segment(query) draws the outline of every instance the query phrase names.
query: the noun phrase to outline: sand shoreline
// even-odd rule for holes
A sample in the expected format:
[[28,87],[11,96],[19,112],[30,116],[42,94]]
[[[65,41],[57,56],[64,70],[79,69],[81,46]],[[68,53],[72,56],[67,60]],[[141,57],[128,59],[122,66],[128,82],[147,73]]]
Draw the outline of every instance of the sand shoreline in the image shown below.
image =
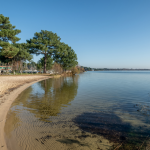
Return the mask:
[[[33,84],[40,81],[45,79],[52,78],[52,76],[19,76],[19,78],[16,76],[13,77],[9,76],[2,77],[4,76],[0,77],[0,81],[1,81],[0,86],[0,96],[1,94],[0,101],[0,150],[7,150],[7,147],[4,136],[4,129],[7,113],[8,112],[10,107],[11,107],[12,102],[16,99],[18,95],[28,87]],[[19,82],[20,83],[12,82],[14,81],[12,80],[17,81],[17,78],[18,78]],[[6,85],[6,81],[7,83],[8,81],[7,86],[2,86],[4,85],[2,84]],[[11,81],[7,80],[11,78]],[[3,81],[2,83],[1,79],[3,79]]]

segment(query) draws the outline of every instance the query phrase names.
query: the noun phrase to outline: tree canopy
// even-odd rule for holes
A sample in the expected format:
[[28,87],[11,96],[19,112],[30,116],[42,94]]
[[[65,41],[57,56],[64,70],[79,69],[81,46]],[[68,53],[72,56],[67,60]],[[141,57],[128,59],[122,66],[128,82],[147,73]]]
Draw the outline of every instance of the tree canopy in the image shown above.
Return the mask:
[[15,25],[14,27],[11,23],[10,25],[9,17],[4,17],[1,13],[0,15],[0,54],[8,58],[13,58],[18,52],[19,51],[18,48],[15,47],[11,44],[14,43],[15,43],[21,39],[17,37],[15,36],[21,32],[21,30],[15,29]]
[[55,62],[59,63],[63,68],[65,70],[69,69],[77,65],[78,64],[77,60],[77,56],[72,48],[70,47],[66,44],[65,43],[61,43],[59,46],[58,50],[53,53],[55,53],[54,58]]
[[0,41],[7,42],[12,41],[10,42],[15,43],[21,39],[15,36],[21,32],[22,31],[14,28],[16,27],[11,25],[13,24],[10,24],[9,17],[4,17],[1,13],[0,16]]
[[56,35],[58,34],[51,32],[53,31],[41,30],[42,31],[38,33],[38,32],[35,33],[33,38],[29,40],[27,40],[28,46],[30,48],[30,52],[33,54],[40,55],[38,54],[42,54],[44,55],[43,59],[44,57],[44,73],[46,73],[46,63],[48,56],[52,57],[54,54],[54,52],[57,48],[60,42],[60,37]]
[[19,61],[23,60],[26,61],[26,60],[30,61],[33,57],[29,52],[29,49],[27,49],[26,44],[27,43],[16,43],[12,45],[17,48],[18,48],[18,52],[15,56],[15,59]]
[[39,68],[43,68],[43,72],[46,73],[46,69],[50,70],[52,68],[52,64],[54,66],[53,69],[58,70],[66,70],[70,69],[74,67],[78,64],[77,60],[77,56],[75,52],[71,47],[64,43],[60,42],[61,38],[55,33],[51,31],[43,30],[40,31],[35,33],[33,38],[25,41],[28,43],[17,43],[20,39],[20,38],[16,36],[22,31],[17,29],[16,28],[16,27],[11,24],[9,20],[9,17],[6,17],[1,14],[0,15],[0,61],[7,64],[9,63],[9,65],[12,64],[12,68],[14,72],[18,66],[21,68],[22,64],[27,63],[26,60],[31,62],[32,58],[33,58],[32,54],[41,55],[39,54],[43,55],[43,58],[42,58],[38,61],[37,66]]

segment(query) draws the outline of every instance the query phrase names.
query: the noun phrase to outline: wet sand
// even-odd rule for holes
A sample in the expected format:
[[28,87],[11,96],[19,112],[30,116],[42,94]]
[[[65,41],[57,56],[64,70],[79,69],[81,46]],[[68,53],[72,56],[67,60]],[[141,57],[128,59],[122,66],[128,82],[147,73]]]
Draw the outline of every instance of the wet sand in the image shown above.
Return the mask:
[[7,113],[8,112],[10,107],[12,103],[17,97],[21,92],[34,83],[45,79],[52,78],[51,76],[37,75],[24,75],[22,76],[0,76],[0,150],[7,150],[6,141],[5,143],[4,134],[4,129]]

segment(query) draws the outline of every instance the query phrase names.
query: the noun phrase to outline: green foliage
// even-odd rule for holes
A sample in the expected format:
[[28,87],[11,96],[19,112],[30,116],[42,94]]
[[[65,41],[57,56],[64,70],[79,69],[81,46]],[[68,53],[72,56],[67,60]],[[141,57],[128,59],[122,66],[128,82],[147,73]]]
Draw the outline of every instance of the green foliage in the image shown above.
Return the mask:
[[15,36],[21,32],[22,31],[14,28],[16,27],[11,25],[13,24],[10,24],[9,17],[4,17],[1,13],[0,15],[0,42],[3,41],[3,42],[7,42],[12,41],[10,42],[14,43],[20,40],[21,39]]
[[3,65],[3,63],[8,63],[12,61],[8,58],[6,58],[0,54],[0,61]]
[[30,53],[36,54],[37,55],[42,54],[44,55],[43,59],[44,57],[44,72],[46,72],[46,63],[47,59],[49,56],[52,57],[58,46],[60,42],[60,37],[57,36],[57,34],[52,32],[53,31],[41,30],[42,31],[38,33],[38,32],[35,33],[33,38],[29,40],[27,40],[28,46],[30,49]]
[[12,45],[17,48],[18,48],[18,53],[15,55],[15,59],[18,60],[22,60],[26,61],[26,60],[30,61],[33,57],[29,52],[28,48],[27,50],[27,45],[24,43],[16,43]]
[[92,71],[92,68],[88,67],[85,67],[81,66],[83,67],[85,71]]
[[31,70],[36,69],[37,65],[37,63],[31,60],[31,61],[27,63],[23,63],[23,65],[26,69],[26,70],[30,69],[29,70],[31,69],[33,69]]
[[11,24],[10,25],[9,17],[4,17],[1,13],[0,16],[0,61],[6,63],[12,62],[12,63],[15,67],[16,63],[22,64],[21,63],[21,61],[27,61],[25,60],[31,61],[32,57],[31,53],[32,54],[36,54],[37,55],[41,54],[45,56],[38,62],[37,67],[40,68],[44,67],[44,71],[46,74],[46,69],[51,69],[52,67],[53,61],[54,61],[58,64],[65,70],[70,69],[78,64],[77,60],[77,56],[72,48],[67,45],[68,44],[62,43],[60,42],[61,38],[55,33],[51,32],[53,31],[42,30],[38,34],[38,32],[35,33],[33,38],[29,40],[27,40],[27,43],[15,43],[21,39],[15,36],[21,32],[22,31],[14,28],[16,27]]
[[11,44],[5,42],[1,42],[0,46],[2,47],[1,52],[0,50],[0,55],[5,56],[7,58],[12,58],[18,53],[19,49]]
[[37,62],[37,69],[39,70],[43,69],[43,65],[40,60]]
[[30,63],[32,67],[36,66],[37,65],[36,62],[32,61],[30,62],[32,63]]
[[14,43],[20,40],[21,39],[15,36],[21,32],[22,31],[14,28],[16,27],[11,25],[13,24],[10,24],[9,17],[4,17],[1,13],[0,15],[0,55],[5,56],[7,58],[12,58],[18,53],[19,49],[15,47],[11,44],[10,43],[10,42]]
[[[50,70],[52,67],[53,63],[53,59],[50,57],[48,57],[46,63],[46,70]],[[37,64],[37,69],[39,69],[39,70],[43,68],[44,64],[44,60],[45,58],[44,57],[40,59]]]
[[55,52],[54,58],[55,62],[59,63],[63,68],[65,70],[69,69],[76,66],[78,64],[77,60],[77,56],[72,48],[68,46],[68,45],[64,43],[60,43],[58,50],[56,51]]

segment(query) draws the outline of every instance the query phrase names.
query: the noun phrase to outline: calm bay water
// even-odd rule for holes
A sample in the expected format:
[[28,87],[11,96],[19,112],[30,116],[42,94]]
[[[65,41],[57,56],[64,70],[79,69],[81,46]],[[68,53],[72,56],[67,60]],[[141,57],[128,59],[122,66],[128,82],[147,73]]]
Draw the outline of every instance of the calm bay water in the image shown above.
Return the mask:
[[34,84],[21,93],[13,103],[8,113],[5,128],[5,135],[8,147],[13,150],[34,150],[47,149],[45,150],[54,149],[62,149],[66,150],[71,149],[115,149],[118,145],[122,144],[120,148],[125,149],[143,149],[149,145],[150,123],[150,72],[142,71],[143,72],[137,71],[103,71],[99,72],[88,72],[72,77],[55,78],[42,81]]

